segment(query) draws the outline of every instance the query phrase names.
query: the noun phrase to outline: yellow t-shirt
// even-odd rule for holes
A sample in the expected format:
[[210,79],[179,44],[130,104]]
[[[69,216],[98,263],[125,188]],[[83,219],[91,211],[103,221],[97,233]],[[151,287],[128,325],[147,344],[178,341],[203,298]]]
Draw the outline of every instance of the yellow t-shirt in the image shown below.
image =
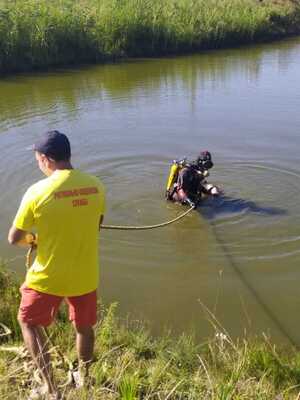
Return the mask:
[[99,222],[100,216],[105,214],[105,190],[98,178],[74,169],[72,170],[57,170],[50,176],[34,184],[28,189],[23,198],[13,224],[17,228],[28,232],[34,226],[38,234],[37,256],[32,266],[27,273],[25,282],[28,287],[45,293],[61,296],[77,296],[88,293],[96,289],[98,285],[98,248]]

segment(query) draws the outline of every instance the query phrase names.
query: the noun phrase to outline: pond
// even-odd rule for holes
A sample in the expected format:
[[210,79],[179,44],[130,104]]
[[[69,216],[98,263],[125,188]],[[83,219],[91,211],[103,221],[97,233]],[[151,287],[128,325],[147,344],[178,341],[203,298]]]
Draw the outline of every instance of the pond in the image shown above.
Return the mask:
[[162,333],[167,326],[175,334],[192,330],[202,339],[214,333],[214,325],[220,323],[232,337],[265,332],[278,341],[291,341],[300,344],[299,322],[300,238],[300,67],[300,38],[292,38],[280,42],[226,50],[205,52],[197,55],[159,59],[139,59],[113,64],[66,69],[5,77],[0,80],[0,138],[1,206],[0,213],[1,257],[9,261],[9,267],[23,276],[24,268],[23,250],[8,246],[6,239],[7,233],[23,193],[29,185],[42,177],[32,153],[26,150],[42,132],[51,129],[59,129],[68,135],[73,146],[73,166],[99,176],[106,186],[108,199],[105,224],[149,225],[169,220],[186,210],[181,206],[164,201],[164,192],[171,162],[175,158],[187,157],[193,160],[201,150],[210,150],[215,165],[208,180],[224,188],[225,197],[215,200],[204,200],[199,209],[173,225],[150,231],[102,231],[100,242],[101,270],[100,293],[103,303],[119,302],[118,312],[123,318],[129,313],[132,318],[146,320],[153,333]]

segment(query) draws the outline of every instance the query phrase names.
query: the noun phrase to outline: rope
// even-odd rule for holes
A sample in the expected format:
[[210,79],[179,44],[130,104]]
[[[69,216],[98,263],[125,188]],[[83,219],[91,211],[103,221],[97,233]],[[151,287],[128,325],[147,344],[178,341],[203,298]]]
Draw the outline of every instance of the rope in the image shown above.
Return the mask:
[[8,336],[12,334],[12,332],[7,326],[0,322],[0,326],[3,332],[0,332],[0,337]]
[[188,214],[193,210],[196,208],[193,206],[186,211],[175,218],[171,220],[158,224],[150,225],[138,226],[134,226],[126,225],[128,226],[118,225],[101,225],[101,229],[105,229],[124,230],[146,230],[153,229],[170,225],[171,224],[178,221],[184,217]]
[[[193,206],[186,211],[175,218],[171,220],[159,224],[140,226],[133,226],[111,225],[101,225],[101,229],[122,230],[146,230],[153,229],[170,225],[171,224],[178,221],[187,215],[193,210],[196,208]],[[35,247],[36,243],[37,242],[31,242],[31,244],[26,254],[26,261],[25,263],[27,271],[30,268],[31,264],[32,253]]]
[[[46,328],[42,327],[42,331],[45,336],[46,341],[51,347],[49,351],[55,351],[62,364],[63,368],[68,368],[68,377],[66,383],[60,386],[60,388],[64,387],[73,382],[74,382],[74,367],[73,363],[69,360],[67,356],[63,354],[59,347],[54,345],[53,341],[51,336]],[[196,208],[193,206],[175,218],[169,221],[164,222],[159,224],[140,226],[102,225],[101,226],[102,229],[129,230],[147,230],[167,226],[173,223],[178,221],[183,218]],[[32,259],[32,254],[37,245],[37,239],[36,235],[30,233],[26,235],[26,240],[29,246],[26,256],[25,264],[27,270],[30,268]],[[11,335],[11,330],[4,324],[0,323],[0,338]],[[7,350],[4,348],[0,347],[0,350]],[[15,259],[19,257],[18,255]]]
[[31,244],[26,254],[26,259],[25,263],[26,269],[27,270],[30,268],[31,264],[31,256],[34,249],[34,245],[32,244]]
[[[144,230],[153,229],[166,226],[178,221],[195,209],[195,207],[193,206],[172,220],[168,221],[158,224],[142,226],[137,226],[105,225],[101,225],[102,229],[129,230]],[[58,346],[54,346],[53,342],[49,333],[46,328],[42,328],[43,332],[46,337],[47,342],[49,343],[51,347],[55,349],[58,356],[61,360],[63,366],[68,366],[68,380],[67,384],[73,380],[72,375],[74,369],[73,364],[60,350]],[[31,265],[31,259],[32,253],[36,246],[36,242],[35,239],[30,239],[29,244],[30,246],[27,252],[26,257],[26,269],[28,270]],[[6,335],[7,333],[5,327],[3,327]]]
[[217,242],[221,247],[225,256],[229,264],[244,285],[256,300],[258,304],[273,323],[281,334],[288,340],[293,347],[299,348],[297,342],[285,328],[283,324],[259,294],[258,292],[250,283],[235,261],[232,255],[229,251],[224,241],[218,233],[216,224],[212,220],[211,224],[213,233]]

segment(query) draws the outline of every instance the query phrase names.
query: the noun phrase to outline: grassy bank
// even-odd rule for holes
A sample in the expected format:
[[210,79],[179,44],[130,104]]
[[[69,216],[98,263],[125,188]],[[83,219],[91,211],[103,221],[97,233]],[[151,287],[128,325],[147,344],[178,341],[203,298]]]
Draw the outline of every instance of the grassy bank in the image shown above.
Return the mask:
[[260,1],[254,0],[123,0],[0,0],[0,72],[11,72],[67,64],[74,64],[110,60],[122,57],[150,56],[191,52],[203,49],[218,48],[272,39],[300,32],[300,7],[299,0],[266,0]]
[[[177,339],[168,334],[156,339],[152,338],[142,324],[119,320],[115,315],[115,304],[103,312],[102,323],[96,329],[96,358],[91,369],[93,381],[89,389],[76,390],[70,386],[63,386],[67,380],[67,363],[76,357],[74,350],[74,334],[62,311],[57,322],[50,330],[51,342],[58,346],[50,348],[55,368],[55,373],[66,399],[109,399],[132,400],[145,399],[150,400],[195,400],[204,399],[219,400],[240,399],[271,400],[296,399],[300,390],[300,357],[294,349],[279,350],[266,338],[233,342],[211,316],[216,328],[216,335],[205,343],[197,343],[191,336],[183,335]],[[34,370],[21,346],[20,335],[15,318],[18,301],[18,286],[13,277],[1,267],[0,274],[0,321],[13,330],[11,335],[5,335],[3,325],[0,329],[0,399],[24,399],[33,385]]]

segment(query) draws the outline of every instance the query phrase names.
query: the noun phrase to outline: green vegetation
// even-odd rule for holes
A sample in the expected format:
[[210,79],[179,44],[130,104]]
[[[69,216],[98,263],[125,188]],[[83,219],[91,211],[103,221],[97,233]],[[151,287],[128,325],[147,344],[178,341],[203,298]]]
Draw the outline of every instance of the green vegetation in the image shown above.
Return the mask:
[[0,0],[0,72],[11,72],[67,64],[73,64],[111,60],[122,57],[135,57],[185,53],[205,49],[218,48],[271,39],[300,32],[300,9],[299,0],[261,0],[128,0]]
[[[193,337],[185,335],[175,339],[169,334],[153,339],[142,324],[120,321],[115,315],[116,305],[111,305],[103,314],[102,322],[96,329],[96,358],[91,368],[92,380],[88,389],[75,389],[70,385],[65,385],[67,378],[68,362],[75,359],[75,355],[73,331],[66,319],[66,313],[62,311],[57,321],[50,331],[52,357],[56,375],[65,399],[74,399],[167,400],[197,400],[201,399],[222,400],[246,400],[296,399],[300,390],[300,357],[294,349],[279,350],[265,337],[259,340],[241,340],[235,343],[227,336],[212,315],[211,320],[216,329],[215,337],[203,344],[198,344]],[[0,328],[0,399],[23,399],[29,393],[36,375],[22,346],[16,320],[16,311],[18,303],[17,284],[13,276],[1,266],[0,275],[0,321],[12,330],[12,335],[5,335],[3,324]]]

